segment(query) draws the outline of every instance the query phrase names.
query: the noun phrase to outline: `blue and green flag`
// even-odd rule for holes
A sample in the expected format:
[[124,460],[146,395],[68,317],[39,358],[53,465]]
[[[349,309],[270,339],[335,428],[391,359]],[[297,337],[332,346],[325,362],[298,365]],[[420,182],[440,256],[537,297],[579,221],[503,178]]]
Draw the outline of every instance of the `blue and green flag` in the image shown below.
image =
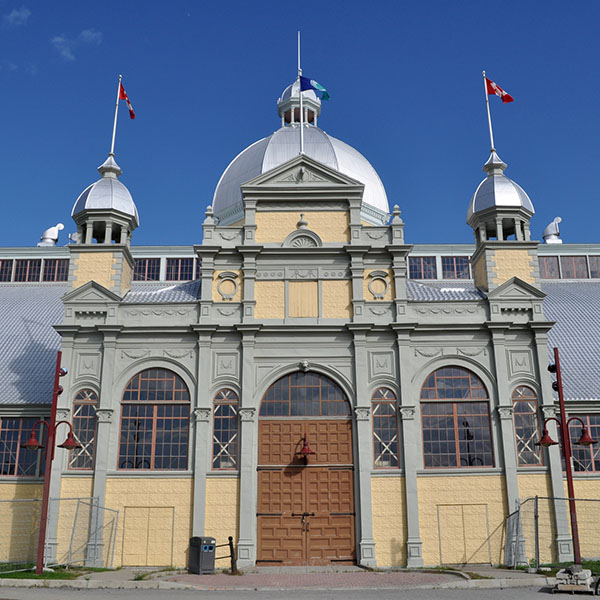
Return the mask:
[[326,89],[314,79],[310,79],[306,77],[300,76],[300,91],[314,90],[317,94],[321,100],[329,100],[330,97]]

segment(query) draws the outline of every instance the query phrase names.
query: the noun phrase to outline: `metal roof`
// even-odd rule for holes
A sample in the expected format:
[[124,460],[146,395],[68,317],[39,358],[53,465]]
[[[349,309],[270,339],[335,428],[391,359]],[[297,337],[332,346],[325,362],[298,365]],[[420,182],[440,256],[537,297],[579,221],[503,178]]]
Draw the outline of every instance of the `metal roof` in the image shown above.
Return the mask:
[[60,348],[60,336],[51,326],[62,323],[63,309],[61,298],[67,290],[67,284],[16,284],[0,284],[0,382],[0,405],[29,405],[50,403],[52,398],[52,389],[56,359],[56,353]]
[[181,282],[177,282],[170,284],[163,282],[157,282],[153,283],[145,282],[132,283],[131,290],[127,293],[123,299],[123,303],[176,303],[195,302],[200,299],[200,294],[201,280],[179,283]]
[[486,178],[480,183],[472,198],[468,208],[467,219],[468,222],[474,213],[493,207],[521,207],[533,214],[535,213],[533,205],[527,193],[515,182],[503,174],[507,166],[493,150],[490,157],[482,169],[488,173]]
[[73,216],[80,212],[91,209],[116,210],[135,217],[137,223],[139,224],[139,217],[136,206],[130,193],[126,186],[116,178],[122,173],[120,168],[112,156],[110,156],[98,169],[102,176],[99,180],[87,187],[80,195],[74,205],[71,214]]
[[543,300],[545,316],[556,323],[549,333],[549,362],[554,363],[553,348],[559,347],[564,394],[567,400],[600,400],[600,281],[544,281],[541,288],[548,296]]
[[483,299],[485,297],[475,286],[471,280],[459,281],[418,281],[407,279],[407,293],[409,300],[416,301],[475,301]]
[[[235,205],[241,205],[242,199],[240,185],[283,164],[299,155],[299,126],[283,126],[270,136],[256,142],[240,153],[226,169],[216,187],[212,206],[217,217]],[[364,184],[363,203],[386,213],[390,212],[386,192],[378,174],[366,158],[351,146],[329,135],[318,127],[304,126],[304,153],[311,158]]]

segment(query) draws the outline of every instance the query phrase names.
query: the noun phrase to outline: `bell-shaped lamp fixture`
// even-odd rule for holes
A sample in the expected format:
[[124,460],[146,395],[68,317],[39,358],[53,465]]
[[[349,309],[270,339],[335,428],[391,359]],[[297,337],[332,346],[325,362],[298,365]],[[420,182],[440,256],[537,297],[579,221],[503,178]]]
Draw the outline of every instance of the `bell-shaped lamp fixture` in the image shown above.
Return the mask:
[[545,428],[544,428],[542,437],[539,442],[535,445],[539,445],[543,447],[549,447],[549,446],[558,444],[558,442],[554,441],[549,434],[547,429]]
[[589,446],[597,442],[594,440],[590,435],[587,428],[585,426],[582,430],[582,434],[580,438],[577,443],[584,446]]
[[32,430],[32,431],[29,438],[26,443],[21,446],[29,450],[37,450],[42,448],[43,447],[40,443],[37,438],[34,430]]
[[308,442],[306,436],[304,436],[303,441],[303,445],[301,449],[299,450],[297,454],[301,456],[301,457],[308,458],[309,455],[316,454],[312,450],[308,444]]
[[66,439],[63,443],[58,445],[58,447],[70,450],[78,449],[82,447],[77,441],[70,430]]

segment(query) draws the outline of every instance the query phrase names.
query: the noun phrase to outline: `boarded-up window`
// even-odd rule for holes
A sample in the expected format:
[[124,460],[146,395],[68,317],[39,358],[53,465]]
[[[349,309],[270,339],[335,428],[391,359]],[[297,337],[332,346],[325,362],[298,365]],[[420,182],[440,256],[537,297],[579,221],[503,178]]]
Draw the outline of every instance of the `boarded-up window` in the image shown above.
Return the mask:
[[289,317],[297,317],[301,318],[306,317],[318,317],[318,281],[290,281],[288,290],[289,294]]

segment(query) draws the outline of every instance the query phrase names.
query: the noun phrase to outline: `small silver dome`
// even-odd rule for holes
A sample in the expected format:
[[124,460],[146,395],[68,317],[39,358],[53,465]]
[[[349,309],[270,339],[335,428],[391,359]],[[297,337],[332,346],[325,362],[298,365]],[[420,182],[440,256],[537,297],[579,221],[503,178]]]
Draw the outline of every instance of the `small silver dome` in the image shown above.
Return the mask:
[[79,196],[73,207],[71,217],[85,210],[115,210],[134,217],[136,221],[136,227],[139,223],[139,217],[136,206],[130,193],[126,186],[117,179],[122,171],[111,154],[108,158],[98,169],[102,176],[99,180],[87,187]]
[[[277,104],[282,103],[292,98],[299,98],[299,91],[300,83],[297,78],[293,83],[287,86],[282,93],[279,99]],[[309,99],[321,104],[321,101],[316,94],[314,90],[305,90],[303,93],[303,99]]]
[[508,167],[500,158],[495,150],[492,150],[489,158],[483,168],[487,176],[479,185],[473,196],[468,209],[467,222],[469,222],[474,214],[493,207],[506,207],[517,208],[521,207],[533,215],[535,211],[532,203],[526,192],[515,182],[504,175],[504,170]]
[[[223,174],[216,188],[212,205],[216,216],[223,225],[240,217],[242,210],[242,197],[240,185],[283,164],[299,155],[299,126],[284,126],[268,137],[256,142],[244,150],[232,161]],[[377,210],[371,211],[367,210],[364,216],[369,221],[373,220],[373,212],[378,216],[374,219],[380,224],[387,222],[389,207],[385,189],[376,171],[366,158],[351,146],[329,135],[318,127],[305,125],[304,134],[304,154],[323,164],[364,184],[363,205]]]

